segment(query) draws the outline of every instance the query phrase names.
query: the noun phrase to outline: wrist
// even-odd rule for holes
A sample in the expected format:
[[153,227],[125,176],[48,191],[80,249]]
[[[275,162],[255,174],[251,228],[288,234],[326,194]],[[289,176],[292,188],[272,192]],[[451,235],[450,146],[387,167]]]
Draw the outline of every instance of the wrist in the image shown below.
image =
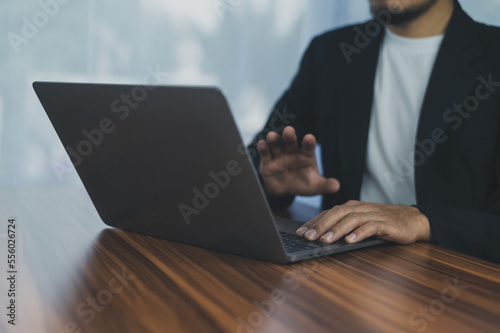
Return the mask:
[[419,229],[417,241],[431,242],[432,238],[432,234],[430,226],[430,223],[426,215],[421,212],[420,211],[417,207],[413,207],[416,209],[417,213],[415,219],[418,226],[418,231]]

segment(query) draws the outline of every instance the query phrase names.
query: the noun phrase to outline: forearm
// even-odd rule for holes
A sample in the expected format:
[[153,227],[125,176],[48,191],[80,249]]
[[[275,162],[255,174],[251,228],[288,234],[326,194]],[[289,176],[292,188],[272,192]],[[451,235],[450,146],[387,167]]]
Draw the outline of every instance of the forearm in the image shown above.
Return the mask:
[[452,249],[466,253],[489,260],[500,263],[500,243],[497,238],[500,234],[500,217],[492,213],[486,211],[465,209],[454,207],[443,207],[428,205],[430,206],[416,206],[428,218],[433,238],[437,244]]

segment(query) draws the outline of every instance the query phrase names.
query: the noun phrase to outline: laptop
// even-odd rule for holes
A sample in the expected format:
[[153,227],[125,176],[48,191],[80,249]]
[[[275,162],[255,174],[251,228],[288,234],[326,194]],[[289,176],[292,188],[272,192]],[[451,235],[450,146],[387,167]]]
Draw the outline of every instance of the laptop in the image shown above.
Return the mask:
[[282,264],[304,260],[379,244],[386,242],[375,237],[356,244],[347,244],[342,240],[332,244],[308,241],[295,235],[295,231],[303,222],[273,217],[249,153],[245,147],[227,102],[220,90],[210,87],[149,86],[139,85],[34,82],[33,87],[103,222],[110,226],[129,231],[210,249]]

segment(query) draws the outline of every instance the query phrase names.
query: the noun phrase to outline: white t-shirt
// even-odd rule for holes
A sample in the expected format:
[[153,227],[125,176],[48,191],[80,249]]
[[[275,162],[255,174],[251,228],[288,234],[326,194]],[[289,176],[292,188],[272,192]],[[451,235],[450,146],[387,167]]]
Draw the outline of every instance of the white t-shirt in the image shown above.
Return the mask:
[[435,36],[424,38],[408,38],[397,35],[386,29],[386,33],[382,43],[375,77],[374,94],[368,138],[366,159],[361,191],[360,200],[375,203],[409,205],[416,204],[416,199],[414,179],[414,164],[413,159],[418,121],[424,97],[433,66],[444,35]]

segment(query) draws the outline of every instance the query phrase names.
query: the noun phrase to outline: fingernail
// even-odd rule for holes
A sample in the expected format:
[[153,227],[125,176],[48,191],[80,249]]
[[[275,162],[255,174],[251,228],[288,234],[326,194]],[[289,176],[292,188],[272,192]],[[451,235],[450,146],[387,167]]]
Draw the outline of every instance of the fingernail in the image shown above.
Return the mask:
[[302,236],[307,232],[308,228],[306,227],[299,227],[301,228],[297,229],[296,233],[298,236]]
[[328,232],[324,235],[322,236],[322,240],[327,241],[331,241],[334,237],[334,236],[333,232],[329,231],[331,232]]
[[357,238],[356,234],[353,233],[351,234],[346,237],[348,239],[346,240],[352,241],[356,239]]
[[310,230],[306,232],[305,236],[308,238],[314,238],[316,234],[317,233],[315,229],[310,229]]

